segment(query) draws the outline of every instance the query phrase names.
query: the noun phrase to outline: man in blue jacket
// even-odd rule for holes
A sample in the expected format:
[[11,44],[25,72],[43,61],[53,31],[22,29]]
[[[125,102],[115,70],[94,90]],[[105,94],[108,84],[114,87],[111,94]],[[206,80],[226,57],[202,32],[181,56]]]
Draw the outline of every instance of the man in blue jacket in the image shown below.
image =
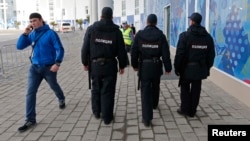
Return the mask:
[[19,38],[17,42],[17,49],[21,50],[26,48],[31,45],[33,49],[30,59],[31,61],[31,65],[29,70],[28,79],[28,83],[26,99],[26,121],[24,125],[18,128],[18,132],[23,132],[27,130],[36,124],[36,108],[35,110],[36,102],[36,95],[38,88],[41,83],[43,79],[45,79],[57,97],[59,102],[59,108],[64,110],[65,106],[65,99],[64,94],[62,90],[57,81],[57,72],[63,59],[64,53],[64,49],[60,40],[57,34],[52,30],[50,30],[50,27],[43,21],[42,16],[38,13],[32,13],[29,18],[30,20],[30,25],[28,25],[23,34]]

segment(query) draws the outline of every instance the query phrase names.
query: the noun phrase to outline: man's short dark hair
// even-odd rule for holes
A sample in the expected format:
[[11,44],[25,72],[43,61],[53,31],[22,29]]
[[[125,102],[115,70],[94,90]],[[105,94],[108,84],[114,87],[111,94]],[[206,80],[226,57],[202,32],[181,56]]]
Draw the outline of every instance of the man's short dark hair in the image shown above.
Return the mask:
[[41,14],[37,13],[31,13],[29,17],[29,19],[36,18],[42,19],[42,18]]
[[157,16],[155,14],[151,14],[149,15],[148,15],[147,19],[147,23],[152,24],[156,24],[157,22]]
[[104,7],[102,10],[102,18],[107,19],[112,19],[113,15],[113,12],[111,8],[109,7]]

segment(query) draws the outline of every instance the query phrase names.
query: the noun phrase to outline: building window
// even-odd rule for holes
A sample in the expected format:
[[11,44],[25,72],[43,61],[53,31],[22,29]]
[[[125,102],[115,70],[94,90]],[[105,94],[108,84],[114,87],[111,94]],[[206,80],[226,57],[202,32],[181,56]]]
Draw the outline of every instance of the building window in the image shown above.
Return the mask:
[[89,14],[88,11],[88,6],[85,6],[85,13],[88,14]]
[[135,0],[135,15],[139,15],[139,0]]
[[52,11],[54,10],[54,7],[53,6],[49,6],[49,10]]
[[36,0],[36,11],[39,12],[39,8],[40,4],[39,6],[39,2],[40,1]]
[[54,19],[54,0],[50,0],[49,3],[49,8],[50,16],[50,20],[53,19]]
[[122,16],[126,16],[126,0],[122,0]]

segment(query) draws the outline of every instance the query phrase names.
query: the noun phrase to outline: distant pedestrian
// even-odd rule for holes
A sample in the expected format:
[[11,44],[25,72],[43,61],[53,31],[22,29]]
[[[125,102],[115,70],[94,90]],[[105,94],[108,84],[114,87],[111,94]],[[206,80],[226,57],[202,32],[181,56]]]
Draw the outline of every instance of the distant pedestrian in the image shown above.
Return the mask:
[[23,132],[27,130],[36,124],[36,96],[39,86],[44,78],[45,79],[53,91],[58,99],[60,109],[65,109],[65,97],[63,92],[57,81],[57,73],[59,69],[60,63],[62,62],[64,54],[64,49],[60,40],[56,32],[50,29],[50,27],[43,21],[42,16],[38,13],[32,13],[29,17],[30,21],[30,25],[27,26],[23,34],[19,38],[17,42],[17,49],[21,50],[31,45],[33,49],[32,51],[32,55],[30,58],[32,63],[29,70],[28,79],[28,85],[26,97],[26,120],[25,124],[18,129],[19,132]]
[[[124,42],[125,44],[125,48],[128,54],[129,52],[130,54],[131,46],[132,44],[134,39],[134,35],[132,30],[131,28],[125,20],[122,24],[122,27],[124,27],[120,29],[122,33]],[[130,65],[129,58],[127,55],[127,65]]]
[[133,32],[134,36],[136,33],[136,27],[135,29],[134,24],[131,24],[131,28]]
[[[124,42],[120,31],[118,26],[114,24],[112,20],[113,16],[113,12],[111,8],[105,6],[102,10],[101,20],[96,22],[91,26],[87,30],[84,39],[81,55],[83,67],[85,71],[89,71],[91,76],[92,82],[91,98],[92,104],[92,111],[95,117],[95,118],[99,119],[101,116],[104,121],[104,124],[110,124],[113,119],[114,102],[117,76],[117,72],[123,75],[126,64],[126,54]],[[119,65],[116,63],[119,62]]]
[[153,118],[153,109],[157,109],[159,100],[160,86],[160,78],[163,73],[162,65],[164,65],[165,70],[165,74],[170,74],[172,68],[170,56],[169,46],[165,36],[161,30],[156,27],[157,23],[157,18],[155,14],[150,14],[147,19],[147,26],[136,34],[134,43],[133,43],[131,51],[131,63],[135,71],[138,71],[139,81],[138,86],[141,80],[141,87],[141,92],[142,114],[143,122],[145,126],[150,126],[151,122]]
[[214,44],[213,40],[211,36],[204,27],[200,25],[202,20],[202,16],[198,13],[194,13],[189,17],[190,21],[190,26],[188,30],[180,34],[179,39],[177,46],[176,54],[174,62],[175,72],[177,76],[180,76],[179,85],[181,88],[181,95],[180,93],[181,103],[180,107],[177,111],[179,114],[187,116],[194,117],[196,113],[199,102],[200,96],[201,91],[202,79],[206,79],[209,75],[210,69],[213,65],[215,55]]

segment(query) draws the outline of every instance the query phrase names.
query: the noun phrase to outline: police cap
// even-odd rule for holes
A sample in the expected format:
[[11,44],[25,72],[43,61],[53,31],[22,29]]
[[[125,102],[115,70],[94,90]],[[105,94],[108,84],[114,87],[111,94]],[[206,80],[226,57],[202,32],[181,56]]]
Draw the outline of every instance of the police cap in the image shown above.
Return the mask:
[[147,19],[147,23],[152,24],[156,24],[157,22],[157,16],[155,14],[151,14],[149,15],[148,15]]
[[102,17],[106,19],[112,19],[113,15],[113,12],[111,8],[109,7],[104,7],[102,10]]
[[188,18],[193,21],[197,24],[200,24],[202,20],[202,18],[201,14],[200,14],[196,12],[194,13],[190,16]]

